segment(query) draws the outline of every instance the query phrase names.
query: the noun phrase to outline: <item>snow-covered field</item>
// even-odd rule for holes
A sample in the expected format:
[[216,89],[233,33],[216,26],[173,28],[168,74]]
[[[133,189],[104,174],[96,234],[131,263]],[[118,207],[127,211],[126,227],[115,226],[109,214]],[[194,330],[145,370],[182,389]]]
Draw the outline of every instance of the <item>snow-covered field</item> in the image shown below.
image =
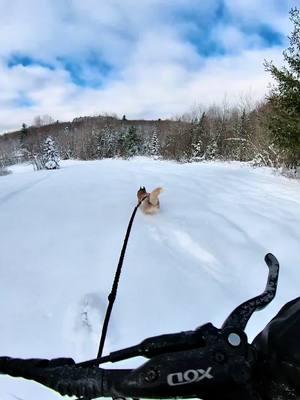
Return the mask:
[[[209,320],[219,327],[229,313],[241,302],[263,291],[266,282],[267,268],[263,259],[267,252],[275,253],[281,264],[278,293],[272,304],[264,310],[253,315],[247,327],[247,334],[251,340],[285,302],[300,295],[300,182],[273,175],[269,169],[255,169],[236,163],[218,163],[180,164],[138,158],[130,161],[110,160],[87,162],[65,162],[60,170],[34,172],[30,166],[15,166],[11,175],[0,177],[0,354],[24,357],[45,357],[72,356],[77,362],[96,356],[100,331],[114,274],[130,216],[136,203],[136,190],[143,184],[148,190],[161,185],[165,190],[161,197],[161,212],[155,216],[146,216],[138,212],[133,227],[126,255],[117,298],[113,312],[104,353],[135,344],[148,336],[193,329]],[[61,398],[57,394],[35,383],[2,376],[0,380],[0,400],[51,400]],[[126,366],[137,366],[143,359],[129,361]],[[123,362],[114,367],[124,367]]]

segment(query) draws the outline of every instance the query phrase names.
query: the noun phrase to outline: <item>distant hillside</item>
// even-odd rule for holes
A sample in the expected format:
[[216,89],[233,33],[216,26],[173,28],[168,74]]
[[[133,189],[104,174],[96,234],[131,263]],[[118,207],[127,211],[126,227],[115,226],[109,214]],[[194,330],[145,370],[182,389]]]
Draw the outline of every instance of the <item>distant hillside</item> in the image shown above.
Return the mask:
[[[157,124],[162,124],[171,123],[174,121],[166,120],[165,121],[159,120],[134,120],[120,119],[110,116],[87,116],[75,118],[71,121],[63,122],[58,121],[48,124],[37,126],[34,125],[30,126],[26,126],[27,136],[31,140],[35,137],[51,135],[52,137],[58,136],[63,133],[67,129],[71,132],[86,131],[88,135],[89,130],[101,130],[109,125],[123,129],[129,126],[134,126],[140,129],[150,129]],[[22,129],[9,132],[0,135],[0,146],[12,141],[18,141],[22,133]]]
[[217,159],[247,161],[254,160],[258,164],[275,166],[277,159],[277,154],[271,147],[267,125],[267,119],[270,109],[269,104],[263,104],[250,111],[235,108],[231,109],[212,107],[205,112],[199,112],[199,115],[186,115],[176,120],[127,120],[124,116],[121,120],[114,116],[94,116],[80,117],[68,122],[55,122],[50,124],[38,126],[23,126],[21,130],[5,134],[0,137],[0,163],[7,165],[20,161],[29,160],[34,160],[42,154],[45,139],[50,135],[55,141],[62,159],[97,159],[117,157],[126,158],[137,155],[152,156],[184,162]]
[[[57,142],[62,159],[67,159],[71,158],[88,159],[102,158],[116,156],[127,156],[124,146],[123,139],[130,130],[136,134],[136,148],[133,153],[146,155],[151,145],[151,138],[155,135],[159,137],[160,145],[166,145],[170,148],[170,152],[179,157],[180,149],[171,149],[179,146],[179,142],[174,141],[172,137],[191,129],[191,122],[164,120],[128,120],[125,118],[119,119],[115,117],[107,116],[89,116],[76,118],[70,122],[57,122],[45,125],[24,127],[21,130],[8,133],[0,136],[0,150],[1,158],[19,158],[24,148],[27,150],[29,157],[34,154],[38,154],[41,150],[43,141],[47,136],[51,136]],[[173,158],[171,153],[168,158]],[[165,148],[167,157],[168,151]],[[109,141],[109,149],[107,149]]]

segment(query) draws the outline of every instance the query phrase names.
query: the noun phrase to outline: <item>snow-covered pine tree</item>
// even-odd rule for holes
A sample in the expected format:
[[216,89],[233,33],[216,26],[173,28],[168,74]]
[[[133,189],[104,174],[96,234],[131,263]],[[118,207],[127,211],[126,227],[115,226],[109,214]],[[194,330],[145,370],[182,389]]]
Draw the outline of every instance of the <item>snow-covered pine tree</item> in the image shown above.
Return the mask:
[[138,154],[139,146],[139,139],[138,137],[136,128],[132,125],[128,130],[123,137],[123,141],[125,152],[125,157],[132,157]]
[[58,169],[60,165],[59,166],[60,159],[58,150],[54,141],[49,135],[44,142],[43,155],[43,164],[46,169]]
[[204,138],[207,133],[207,117],[205,112],[202,112],[201,118],[200,119],[196,118],[192,123],[192,133],[191,154],[191,161],[202,161],[204,158],[204,146],[205,148],[203,141]]
[[63,159],[69,159],[74,158],[75,154],[74,134],[70,130],[69,126],[66,126],[60,139],[61,153]]
[[217,139],[215,138],[211,140],[211,141],[208,145],[205,152],[204,156],[205,160],[215,160],[217,156],[218,148]]
[[224,141],[224,155],[227,159],[234,160],[243,161],[247,161],[251,159],[249,147],[250,126],[249,117],[244,107],[241,113],[237,111],[234,113],[234,117],[231,123],[229,132],[231,133],[230,137],[226,137]]
[[100,131],[100,132],[98,136],[97,143],[97,150],[98,158],[111,158],[116,156],[117,154],[118,140],[118,134],[111,126],[107,125]]
[[22,126],[19,136],[20,138],[20,143],[23,148],[24,146],[24,142],[28,134],[28,129],[25,123],[23,123]]
[[201,139],[202,138],[198,138],[198,141],[192,143],[192,154],[191,161],[202,161],[203,159],[204,152],[203,149],[203,143]]
[[149,148],[149,154],[152,158],[156,158],[157,159],[160,155],[160,144],[158,136],[156,131],[155,129],[150,139]]

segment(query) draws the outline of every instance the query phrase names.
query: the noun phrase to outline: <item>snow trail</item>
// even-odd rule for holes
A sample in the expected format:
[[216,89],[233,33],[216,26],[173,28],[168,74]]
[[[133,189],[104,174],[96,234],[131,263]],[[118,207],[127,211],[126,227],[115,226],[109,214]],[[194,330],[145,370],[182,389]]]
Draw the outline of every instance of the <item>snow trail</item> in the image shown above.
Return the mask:
[[[0,291],[1,295],[0,354],[24,357],[47,357],[70,356],[79,361],[96,356],[100,331],[114,274],[130,216],[136,203],[136,191],[141,185],[150,190],[159,186],[165,187],[161,197],[161,212],[155,216],[147,216],[138,211],[132,230],[123,266],[118,295],[113,312],[104,353],[136,344],[148,336],[193,329],[209,320],[219,327],[231,311],[243,301],[263,291],[268,271],[263,259],[266,253],[273,252],[280,261],[281,269],[277,297],[270,306],[252,317],[246,329],[251,340],[285,302],[299,295],[300,259],[300,183],[273,174],[269,169],[255,169],[236,163],[200,163],[184,164],[138,158],[132,160],[72,161],[64,162],[60,170],[35,172],[25,167],[13,167],[13,174],[0,178]],[[1,377],[0,398],[6,400],[13,398],[51,400],[61,397],[43,387],[26,381]],[[140,364],[142,360],[133,360],[128,364],[122,363],[115,366],[131,366]]]

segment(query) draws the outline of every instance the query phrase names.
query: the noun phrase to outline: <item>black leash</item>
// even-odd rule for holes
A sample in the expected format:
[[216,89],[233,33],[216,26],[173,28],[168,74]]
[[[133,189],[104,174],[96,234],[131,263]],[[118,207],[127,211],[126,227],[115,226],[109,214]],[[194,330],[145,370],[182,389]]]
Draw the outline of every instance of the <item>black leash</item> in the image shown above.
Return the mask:
[[108,301],[109,301],[105,317],[103,324],[102,330],[97,358],[100,358],[102,355],[104,345],[107,333],[108,326],[114,302],[116,298],[118,286],[125,254],[128,241],[131,229],[137,210],[142,203],[147,197],[146,195],[142,200],[138,202],[131,216],[127,229],[120,256],[113,283],[111,292],[108,297]]

